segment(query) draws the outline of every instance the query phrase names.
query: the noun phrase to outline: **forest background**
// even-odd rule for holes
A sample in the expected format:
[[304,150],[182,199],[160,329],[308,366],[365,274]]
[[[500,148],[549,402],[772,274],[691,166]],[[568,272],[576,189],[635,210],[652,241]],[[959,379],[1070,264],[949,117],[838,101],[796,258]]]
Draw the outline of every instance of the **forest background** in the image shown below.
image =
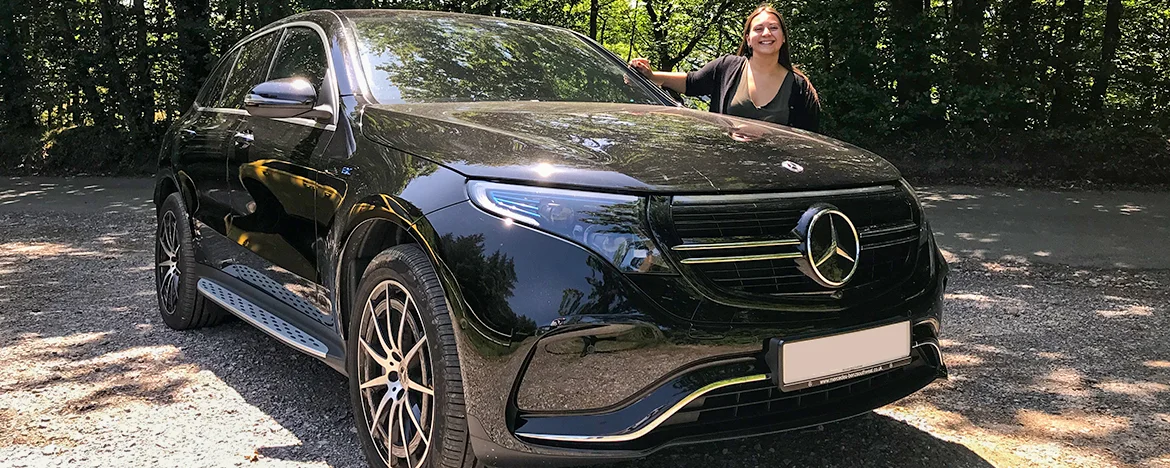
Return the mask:
[[[1170,180],[1170,0],[779,0],[772,4],[786,16],[795,63],[810,76],[822,99],[822,132],[879,153],[894,162],[914,182],[1102,187],[1109,186],[1165,186]],[[43,0],[0,0],[0,174],[151,174],[162,134],[186,109],[221,53],[244,35],[286,15],[312,9],[385,8],[443,10],[507,17],[574,29],[588,35],[623,58],[644,56],[659,70],[690,71],[723,54],[736,52],[744,17],[759,4],[755,0]],[[704,108],[702,101],[687,100],[689,106]]]

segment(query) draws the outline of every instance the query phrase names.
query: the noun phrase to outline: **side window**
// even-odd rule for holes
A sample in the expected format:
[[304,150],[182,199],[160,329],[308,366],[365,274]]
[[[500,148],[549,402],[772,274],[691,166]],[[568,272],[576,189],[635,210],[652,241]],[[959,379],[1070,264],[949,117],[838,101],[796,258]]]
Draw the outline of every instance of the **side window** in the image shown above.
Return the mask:
[[303,27],[289,27],[275,59],[269,78],[271,80],[283,78],[297,77],[308,80],[320,94],[328,64],[324,47],[321,38],[315,30]]
[[268,70],[272,53],[279,35],[270,33],[245,44],[239,51],[238,56],[227,80],[223,94],[214,107],[244,109],[244,97],[254,86],[264,81]]
[[201,106],[212,106],[220,100],[226,80],[234,64],[237,54],[235,50],[231,54],[221,61],[220,65],[208,78],[195,101]]

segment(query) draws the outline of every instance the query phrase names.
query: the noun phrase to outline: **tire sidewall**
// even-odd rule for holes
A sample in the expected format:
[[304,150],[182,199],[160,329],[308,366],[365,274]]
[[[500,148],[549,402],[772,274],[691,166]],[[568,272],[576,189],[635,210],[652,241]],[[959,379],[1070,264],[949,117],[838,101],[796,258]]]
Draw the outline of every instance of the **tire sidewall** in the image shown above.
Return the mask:
[[[193,320],[196,307],[197,283],[198,279],[194,271],[194,255],[191,239],[192,235],[189,218],[180,195],[176,192],[167,197],[158,212],[155,235],[155,272],[156,298],[160,314],[164,322],[173,329],[187,329]],[[160,289],[162,276],[158,264],[162,253],[161,240],[164,218],[167,212],[173,213],[176,219],[177,259],[180,276],[178,295],[174,311],[166,310]]]
[[351,305],[352,318],[349,322],[348,331],[346,368],[349,377],[351,404],[354,412],[355,424],[362,447],[371,466],[378,467],[385,466],[367,430],[368,422],[359,387],[357,361],[360,326],[366,317],[365,302],[380,283],[387,280],[396,281],[407,289],[418,308],[423,328],[427,337],[427,349],[432,371],[435,396],[431,413],[430,447],[427,463],[419,466],[438,466],[432,461],[443,459],[445,437],[441,436],[446,430],[446,415],[449,409],[447,398],[450,384],[446,378],[446,366],[442,359],[441,343],[436,339],[439,335],[436,314],[448,314],[446,307],[435,304],[427,294],[422,281],[423,272],[413,270],[402,255],[386,257],[380,255],[367,267]]

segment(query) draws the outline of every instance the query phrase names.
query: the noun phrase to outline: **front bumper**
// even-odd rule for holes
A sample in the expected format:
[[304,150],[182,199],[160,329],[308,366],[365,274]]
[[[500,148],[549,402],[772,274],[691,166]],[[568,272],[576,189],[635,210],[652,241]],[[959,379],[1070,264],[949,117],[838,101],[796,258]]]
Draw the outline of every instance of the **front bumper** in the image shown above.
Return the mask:
[[[667,276],[631,277],[620,273],[582,247],[539,231],[502,221],[465,202],[428,214],[423,231],[430,231],[439,254],[440,274],[455,316],[469,428],[477,457],[492,466],[562,466],[639,458],[667,446],[795,429],[847,418],[897,400],[947,375],[937,344],[946,269],[932,242],[925,243],[915,278],[904,289],[868,303],[866,308],[831,313],[761,312],[712,303],[687,286],[682,278]],[[764,357],[767,341],[778,336],[793,339],[870,326],[892,320],[911,320],[916,345],[908,366],[796,392],[782,393],[771,382]]]

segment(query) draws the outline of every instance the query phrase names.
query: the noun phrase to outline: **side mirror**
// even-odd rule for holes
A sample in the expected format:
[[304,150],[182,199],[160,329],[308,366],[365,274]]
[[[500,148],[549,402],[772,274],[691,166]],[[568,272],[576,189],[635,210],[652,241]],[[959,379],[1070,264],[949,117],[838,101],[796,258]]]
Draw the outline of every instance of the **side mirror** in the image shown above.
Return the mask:
[[262,117],[277,118],[301,117],[310,118],[331,118],[333,114],[328,105],[315,106],[318,95],[312,84],[301,78],[284,78],[265,82],[254,87],[245,98],[245,109],[250,115]]

